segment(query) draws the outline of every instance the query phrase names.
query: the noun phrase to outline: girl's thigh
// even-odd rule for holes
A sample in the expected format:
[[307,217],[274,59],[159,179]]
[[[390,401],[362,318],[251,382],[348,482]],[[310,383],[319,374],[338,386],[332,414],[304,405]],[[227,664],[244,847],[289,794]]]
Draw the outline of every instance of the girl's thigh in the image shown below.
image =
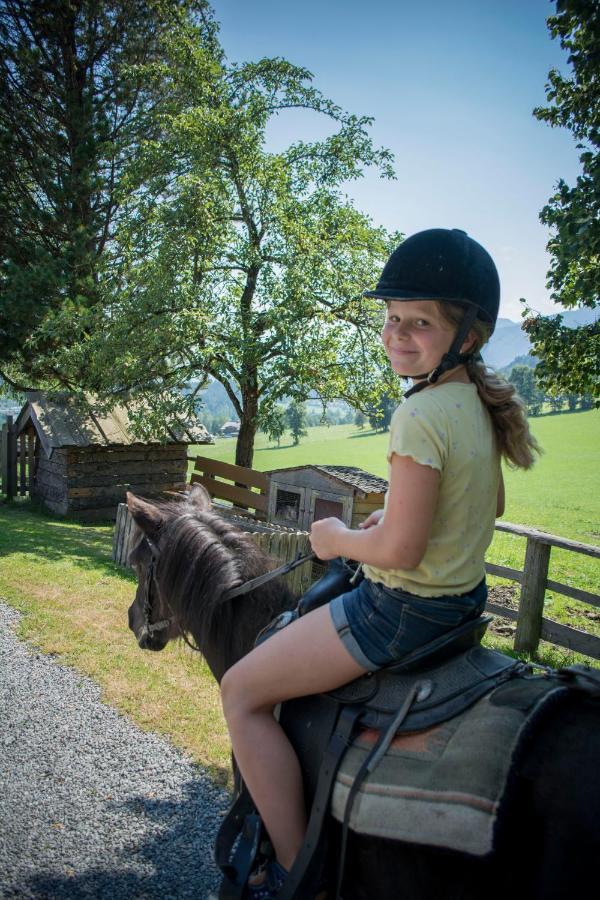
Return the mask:
[[273,706],[285,700],[333,689],[358,677],[368,671],[354,660],[339,637],[330,615],[329,606],[325,605],[303,616],[269,638],[236,663],[225,676],[223,687],[230,690],[233,686],[242,690],[247,703],[254,709]]

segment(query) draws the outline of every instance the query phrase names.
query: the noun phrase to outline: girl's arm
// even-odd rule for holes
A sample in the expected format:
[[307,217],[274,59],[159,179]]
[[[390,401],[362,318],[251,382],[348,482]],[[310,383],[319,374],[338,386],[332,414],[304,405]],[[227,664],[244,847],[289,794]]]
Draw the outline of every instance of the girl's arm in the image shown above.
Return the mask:
[[310,537],[312,548],[322,560],[342,556],[382,569],[414,569],[425,555],[437,500],[440,473],[434,468],[416,463],[410,456],[392,455],[390,483],[384,521],[364,530],[350,530],[337,518],[327,518],[313,523]]

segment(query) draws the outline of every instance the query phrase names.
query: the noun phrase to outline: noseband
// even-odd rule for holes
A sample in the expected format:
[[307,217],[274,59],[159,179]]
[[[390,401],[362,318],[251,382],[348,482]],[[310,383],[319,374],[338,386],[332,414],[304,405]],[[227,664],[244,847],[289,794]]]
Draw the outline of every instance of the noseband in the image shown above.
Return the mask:
[[155,570],[158,557],[158,553],[155,547],[146,538],[151,550],[152,555],[150,564],[146,572],[144,587],[144,593],[143,608],[144,620],[137,636],[138,643],[146,637],[151,637],[154,633],[167,629],[171,625],[174,620],[174,616],[152,623],[151,619],[153,607],[155,580]]

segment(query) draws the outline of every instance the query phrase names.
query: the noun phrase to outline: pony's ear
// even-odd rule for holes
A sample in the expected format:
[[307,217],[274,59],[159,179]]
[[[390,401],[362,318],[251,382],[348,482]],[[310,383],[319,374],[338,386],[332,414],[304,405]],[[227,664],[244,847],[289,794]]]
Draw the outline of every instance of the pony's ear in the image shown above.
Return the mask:
[[158,507],[150,503],[145,501],[131,493],[127,491],[126,500],[130,514],[148,538],[155,539],[163,522],[162,514]]
[[209,492],[201,485],[196,483],[192,485],[191,489],[188,494],[188,503],[193,506],[202,511],[210,510],[212,502]]

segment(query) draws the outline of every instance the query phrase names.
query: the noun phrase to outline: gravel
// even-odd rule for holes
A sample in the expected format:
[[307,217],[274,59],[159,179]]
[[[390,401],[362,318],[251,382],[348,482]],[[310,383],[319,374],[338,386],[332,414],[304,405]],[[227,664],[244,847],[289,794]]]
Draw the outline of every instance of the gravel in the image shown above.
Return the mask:
[[0,898],[109,898],[113,900],[140,898],[191,898],[206,900],[218,885],[218,874],[212,858],[215,833],[229,799],[197,765],[159,736],[143,732],[123,716],[101,702],[99,687],[90,679],[40,653],[14,635],[20,614],[0,601]]

